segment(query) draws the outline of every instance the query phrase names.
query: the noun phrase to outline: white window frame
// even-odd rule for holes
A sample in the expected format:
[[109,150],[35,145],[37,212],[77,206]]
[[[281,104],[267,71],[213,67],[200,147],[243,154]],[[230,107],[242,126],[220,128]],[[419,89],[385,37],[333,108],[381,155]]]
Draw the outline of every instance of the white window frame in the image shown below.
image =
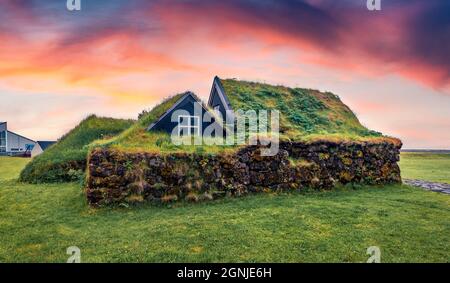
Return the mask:
[[[191,134],[191,129],[194,129],[194,133],[197,132],[197,135],[200,136],[200,118],[199,116],[191,115],[179,115],[178,118],[178,136],[181,137],[181,135],[182,129],[187,128],[189,129],[188,133],[190,134],[188,136],[192,135]],[[187,125],[182,125],[181,122],[183,118],[187,118],[188,120],[186,121],[188,121]],[[194,120],[194,125],[191,125],[192,117]],[[198,122],[196,126],[195,124],[195,120]]]

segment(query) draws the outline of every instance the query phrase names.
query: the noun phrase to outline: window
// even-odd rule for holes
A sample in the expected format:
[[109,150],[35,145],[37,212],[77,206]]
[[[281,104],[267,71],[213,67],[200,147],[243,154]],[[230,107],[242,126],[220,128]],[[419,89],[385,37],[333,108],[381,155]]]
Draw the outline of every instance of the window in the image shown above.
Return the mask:
[[2,131],[1,133],[0,131],[0,152],[6,152],[6,131]]
[[180,115],[179,117],[178,115],[178,136],[182,136],[187,135],[185,136],[196,135],[200,135],[200,118],[197,116],[184,115]]

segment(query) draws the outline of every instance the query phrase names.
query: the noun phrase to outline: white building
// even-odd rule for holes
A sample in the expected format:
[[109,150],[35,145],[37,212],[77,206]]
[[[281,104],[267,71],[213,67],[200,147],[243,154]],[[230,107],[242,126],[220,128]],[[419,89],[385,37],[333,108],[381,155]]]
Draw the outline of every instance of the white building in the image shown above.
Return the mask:
[[30,154],[36,143],[36,142],[30,139],[10,131],[7,128],[7,122],[0,122],[0,155],[13,155]]

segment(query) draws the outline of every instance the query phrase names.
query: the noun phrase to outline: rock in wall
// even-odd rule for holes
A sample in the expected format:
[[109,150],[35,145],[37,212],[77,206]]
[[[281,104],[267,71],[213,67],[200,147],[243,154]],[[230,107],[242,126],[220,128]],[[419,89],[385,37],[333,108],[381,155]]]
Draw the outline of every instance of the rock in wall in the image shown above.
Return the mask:
[[284,190],[295,190],[309,187],[317,189],[330,189],[337,183],[345,184],[350,182],[366,184],[384,184],[401,182],[400,170],[397,164],[401,144],[386,142],[373,143],[367,142],[345,142],[337,143],[324,141],[309,143],[293,143],[283,142],[277,155],[270,157],[262,157],[257,146],[246,147],[233,154],[214,155],[177,153],[166,155],[150,153],[130,153],[109,149],[95,149],[89,154],[86,188],[87,199],[91,205],[101,205],[149,201],[168,202],[184,199],[194,201],[219,198],[225,196],[238,196],[253,192],[262,192]]

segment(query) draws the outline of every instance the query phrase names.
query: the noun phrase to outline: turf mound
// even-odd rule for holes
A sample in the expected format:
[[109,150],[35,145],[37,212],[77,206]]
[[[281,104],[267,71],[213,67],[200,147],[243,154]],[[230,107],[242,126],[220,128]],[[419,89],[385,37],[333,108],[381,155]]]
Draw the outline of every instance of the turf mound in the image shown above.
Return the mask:
[[111,137],[118,134],[129,127],[133,124],[133,120],[127,120],[99,117],[92,115],[85,119],[77,126],[59,139],[57,143],[53,145],[40,155],[34,158],[23,170],[20,175],[20,181],[34,183],[50,182],[73,181],[79,180],[83,176],[86,165],[86,160],[89,147],[88,145],[95,140]]

